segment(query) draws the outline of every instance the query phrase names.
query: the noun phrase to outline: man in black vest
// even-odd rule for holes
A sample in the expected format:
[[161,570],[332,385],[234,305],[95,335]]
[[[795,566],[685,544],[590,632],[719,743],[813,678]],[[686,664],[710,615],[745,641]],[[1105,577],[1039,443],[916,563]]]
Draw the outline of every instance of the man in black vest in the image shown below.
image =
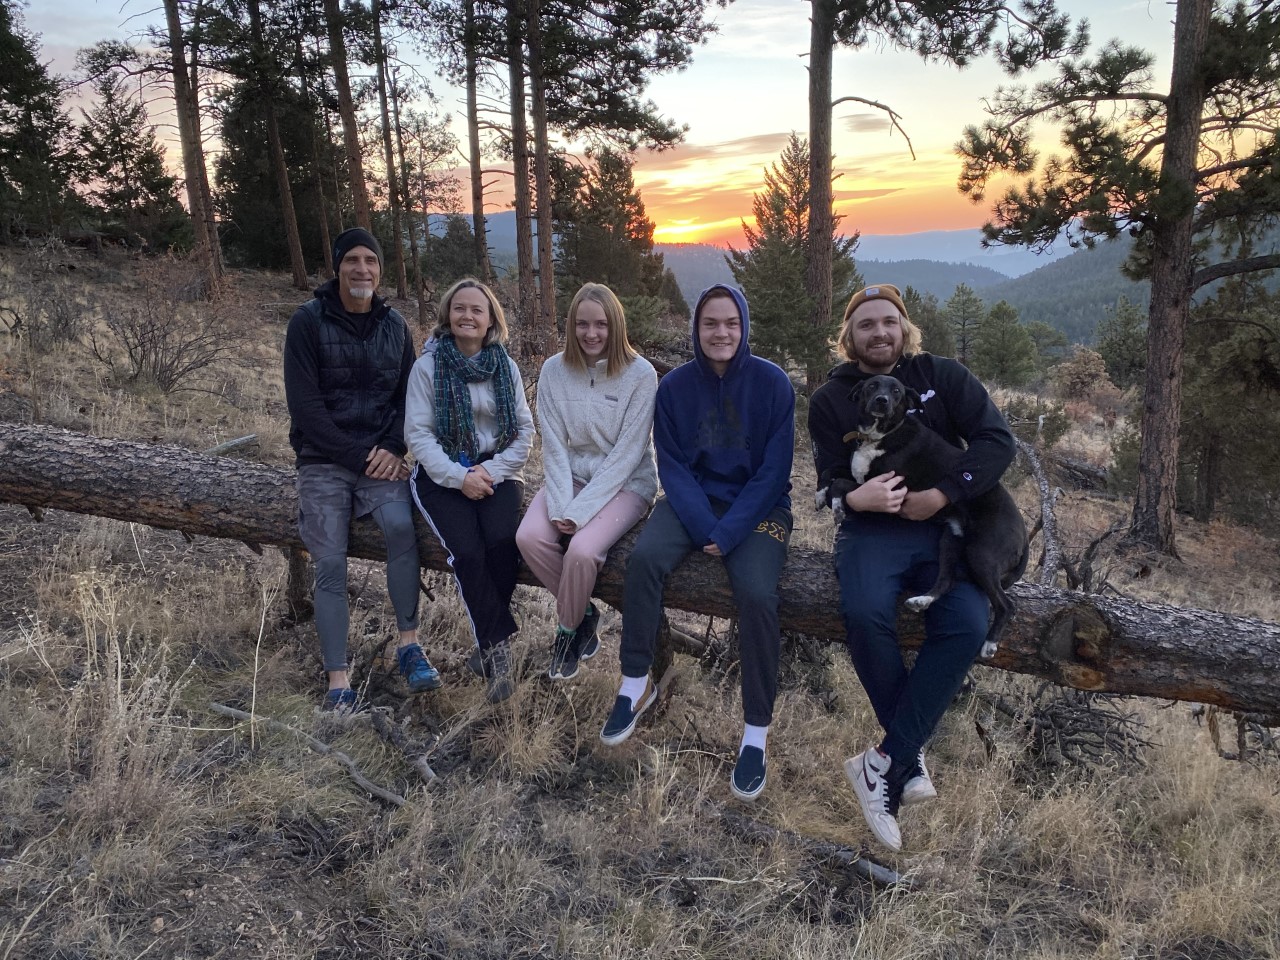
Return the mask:
[[380,243],[366,230],[351,227],[336,238],[332,257],[338,275],[315,290],[315,298],[296,310],[288,326],[284,354],[285,392],[291,420],[290,442],[296,454],[300,534],[315,563],[315,618],[329,687],[320,709],[355,711],[363,706],[350,686],[347,658],[349,615],[346,591],[348,528],[352,518],[374,517],[387,542],[387,585],[399,628],[398,665],[412,693],[436,689],[442,682],[417,642],[419,567],[403,435],[406,383],[416,358],[411,336],[403,317],[376,294],[383,264]]

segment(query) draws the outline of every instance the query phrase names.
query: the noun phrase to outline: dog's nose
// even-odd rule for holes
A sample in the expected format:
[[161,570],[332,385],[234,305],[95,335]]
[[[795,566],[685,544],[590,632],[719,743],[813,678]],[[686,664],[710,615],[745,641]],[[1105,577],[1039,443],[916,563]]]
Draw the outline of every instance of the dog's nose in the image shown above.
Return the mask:
[[890,408],[890,398],[882,393],[872,398],[871,407],[874,412],[887,412]]

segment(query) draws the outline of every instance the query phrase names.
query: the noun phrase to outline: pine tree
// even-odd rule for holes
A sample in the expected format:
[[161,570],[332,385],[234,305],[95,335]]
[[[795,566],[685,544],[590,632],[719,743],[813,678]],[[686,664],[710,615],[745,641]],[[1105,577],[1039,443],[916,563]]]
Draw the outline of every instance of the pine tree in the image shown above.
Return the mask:
[[955,336],[950,324],[944,316],[936,295],[931,293],[923,295],[910,285],[903,290],[904,305],[913,324],[920,329],[924,348],[929,353],[944,357],[955,357]]
[[193,239],[190,221],[177,198],[176,178],[166,172],[163,148],[141,102],[128,92],[125,79],[115,72],[99,73],[92,82],[98,101],[91,110],[82,110],[84,121],[79,130],[79,143],[92,178],[86,195],[101,218],[100,228],[106,233],[121,233],[126,243],[142,245],[155,251],[171,246],[188,249]]
[[1037,371],[1038,361],[1034,343],[1027,329],[1019,323],[1017,311],[1002,299],[993,306],[981,323],[973,342],[971,361],[972,372],[985,381],[1010,387],[1020,387],[1029,382]]
[[1108,376],[1117,387],[1124,389],[1141,385],[1145,378],[1147,347],[1147,317],[1145,312],[1124,297],[1120,297],[1114,308],[1107,310],[1104,318],[1097,326],[1097,349],[1106,362]]
[[969,365],[975,339],[986,312],[985,304],[967,284],[959,284],[944,306],[944,316],[952,329],[956,347],[955,358],[965,365]]
[[14,0],[0,0],[0,244],[28,232],[50,233],[59,227],[76,205],[69,185],[74,181],[77,168],[72,124],[63,104],[66,88],[64,80],[50,74],[38,56],[38,39],[26,32]]
[[[1007,89],[990,99],[985,124],[967,128],[958,149],[964,158],[960,186],[980,201],[991,177],[1004,173],[1033,174],[1023,185],[1007,190],[995,205],[992,222],[985,228],[989,241],[1042,247],[1060,235],[1087,245],[1128,232],[1138,239],[1128,271],[1152,279],[1138,486],[1126,542],[1176,556],[1173,509],[1177,480],[1183,358],[1190,304],[1195,291],[1217,279],[1280,266],[1280,253],[1215,258],[1209,238],[1244,234],[1280,214],[1280,142],[1275,121],[1280,102],[1280,14],[1272,0],[1249,0],[1217,6],[1213,0],[1176,0],[1171,73],[1166,89],[1155,88],[1152,54],[1113,40],[1093,57],[1064,64],[1058,75],[1030,89]],[[1054,124],[1065,148],[1040,165],[1032,138],[1034,126]]]
[[751,309],[753,351],[782,365],[794,365],[804,372],[809,393],[821,385],[831,364],[830,345],[836,334],[845,302],[862,283],[853,259],[859,236],[833,238],[832,276],[835,293],[831,310],[824,327],[815,329],[811,321],[811,303],[805,287],[806,261],[810,217],[809,150],[807,141],[793,132],[777,161],[764,171],[764,189],[753,196],[754,227],[743,222],[748,248],[740,251],[732,248],[726,259],[736,281],[746,295]]

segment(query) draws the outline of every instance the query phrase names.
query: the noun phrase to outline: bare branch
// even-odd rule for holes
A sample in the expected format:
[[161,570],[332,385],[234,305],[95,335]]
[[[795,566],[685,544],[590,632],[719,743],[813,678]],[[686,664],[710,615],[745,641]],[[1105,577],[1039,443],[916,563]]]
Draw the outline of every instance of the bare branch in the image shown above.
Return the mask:
[[917,159],[909,136],[899,122],[901,118],[899,114],[891,108],[880,102],[850,95],[834,99],[831,105],[832,109],[844,102],[858,102],[886,112],[889,116],[892,129],[897,129],[903,136],[906,141],[913,160]]

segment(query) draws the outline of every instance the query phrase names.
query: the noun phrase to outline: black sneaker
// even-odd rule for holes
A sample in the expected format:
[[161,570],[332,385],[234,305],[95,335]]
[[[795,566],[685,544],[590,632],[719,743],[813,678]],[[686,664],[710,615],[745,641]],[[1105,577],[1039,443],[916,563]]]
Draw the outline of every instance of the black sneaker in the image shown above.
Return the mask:
[[753,746],[746,746],[741,751],[731,777],[731,792],[740,799],[749,802],[758,797],[766,785],[767,775],[765,755],[763,749]]
[[575,631],[558,626],[556,630],[548,676],[553,680],[564,680],[571,679],[579,673],[579,657],[577,651],[577,635]]
[[515,691],[515,680],[513,672],[509,642],[505,639],[483,652],[483,664],[488,681],[486,692],[486,700],[493,705],[509,699]]
[[410,691],[414,693],[426,692],[437,689],[442,685],[440,674],[429,662],[419,644],[413,643],[398,650],[397,655],[399,671],[406,681]]
[[582,661],[590,660],[599,651],[600,645],[598,630],[600,612],[593,602],[589,602],[585,616],[577,628],[576,635],[578,651],[578,659]]
[[639,699],[639,704],[633,707],[632,700],[628,697],[620,695],[616,698],[613,708],[600,733],[601,742],[611,746],[619,744],[626,740],[632,733],[640,716],[653,704],[657,696],[657,691],[651,677],[646,677],[646,686]]

